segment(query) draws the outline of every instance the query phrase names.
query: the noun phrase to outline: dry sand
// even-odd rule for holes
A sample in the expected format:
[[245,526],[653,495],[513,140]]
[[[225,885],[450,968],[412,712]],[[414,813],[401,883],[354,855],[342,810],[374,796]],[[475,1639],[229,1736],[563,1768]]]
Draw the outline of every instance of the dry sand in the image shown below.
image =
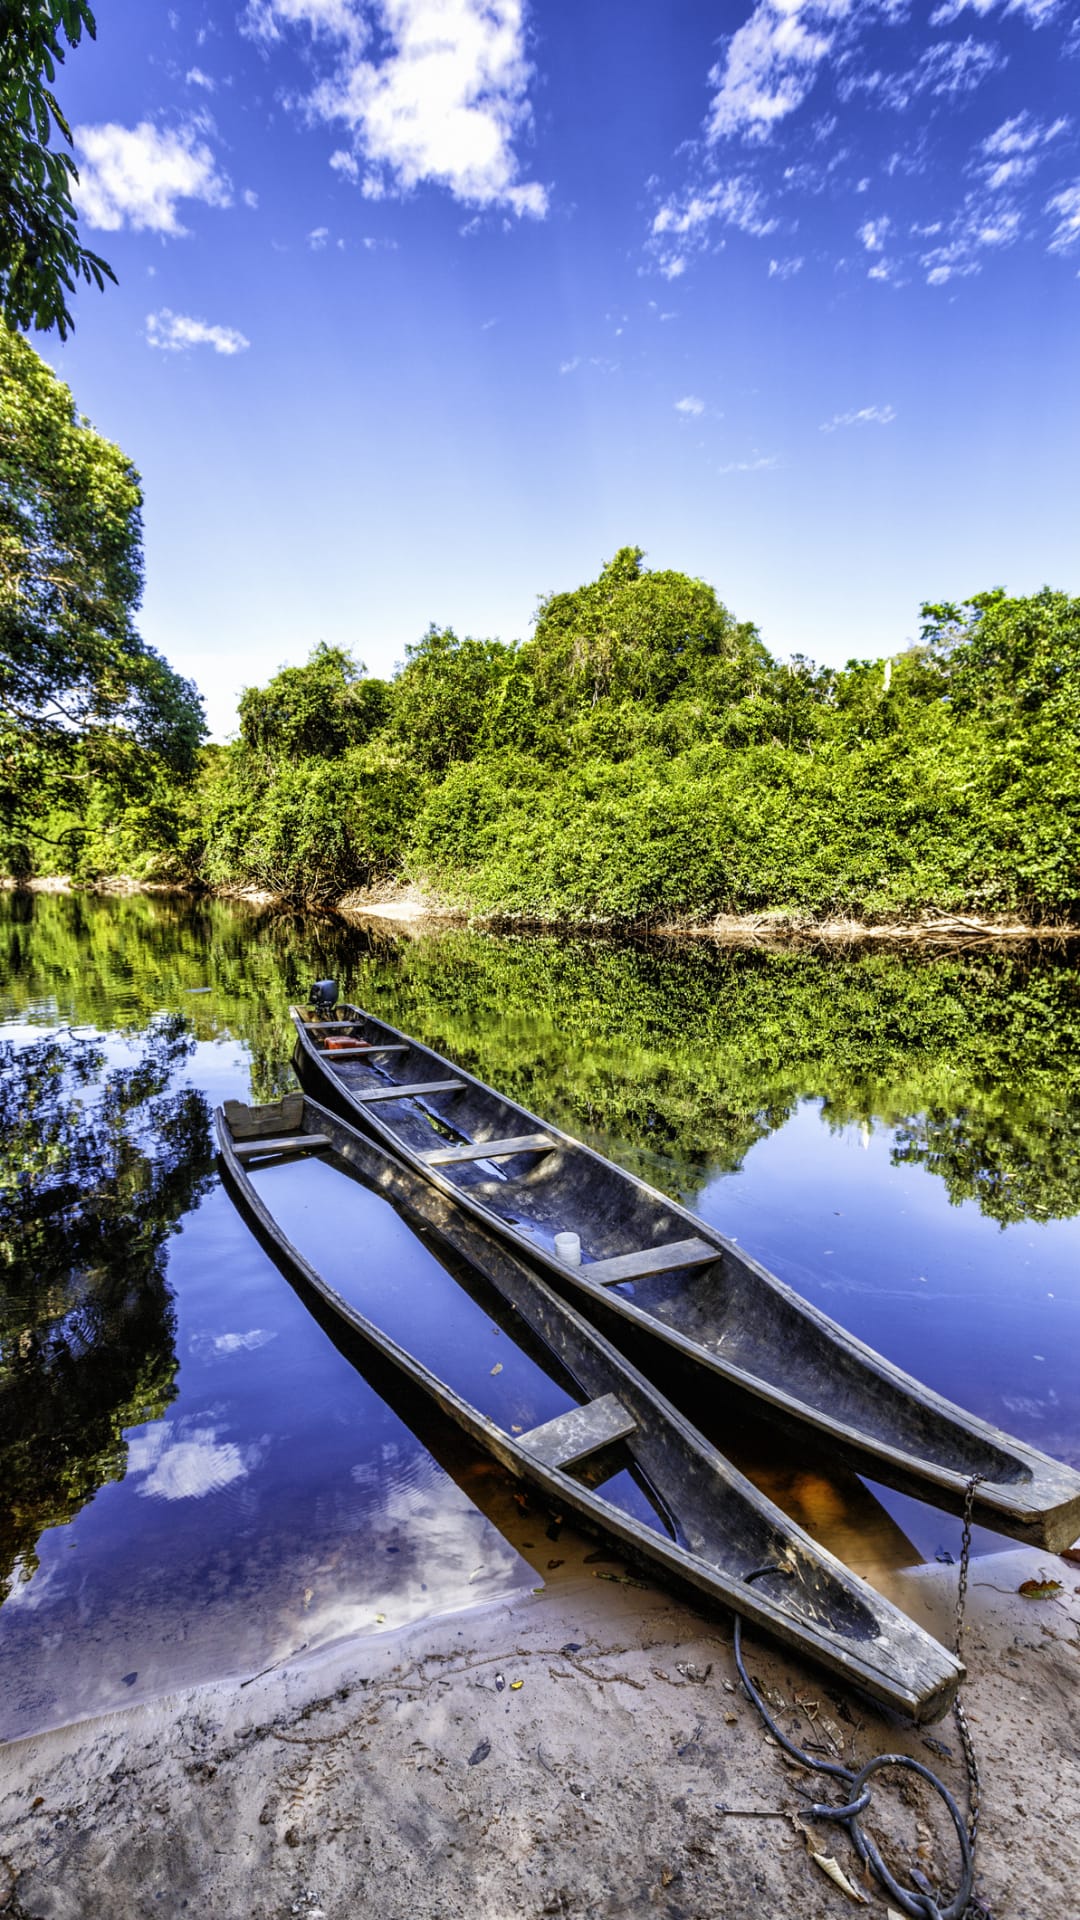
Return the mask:
[[[581,1566],[555,1588],[360,1641],[245,1684],[216,1684],[8,1746],[0,1755],[0,1912],[30,1920],[194,1914],[221,1920],[353,1920],[525,1920],[667,1916],[667,1920],[820,1920],[853,1912],[854,1902],[811,1859],[807,1837],[864,1887],[848,1837],[804,1818],[809,1777],[786,1765],[737,1685],[728,1620],[709,1621],[648,1584],[623,1584],[621,1561]],[[1076,1911],[1079,1879],[1080,1574],[1054,1558],[1022,1549],[972,1562],[966,1701],[984,1778],[977,1887],[996,1920],[1059,1920]],[[963,1801],[965,1777],[953,1722],[919,1731],[869,1707],[813,1670],[755,1640],[749,1658],[785,1729],[859,1763],[881,1750],[909,1751],[936,1769]],[[896,1774],[881,1791],[872,1829],[946,1888],[956,1845],[923,1788]],[[947,1637],[958,1570],[933,1565],[891,1583],[908,1608]],[[1057,1599],[1026,1602],[1015,1589],[1046,1570],[1063,1583]],[[871,1886],[867,1913],[885,1917],[888,1902]]]

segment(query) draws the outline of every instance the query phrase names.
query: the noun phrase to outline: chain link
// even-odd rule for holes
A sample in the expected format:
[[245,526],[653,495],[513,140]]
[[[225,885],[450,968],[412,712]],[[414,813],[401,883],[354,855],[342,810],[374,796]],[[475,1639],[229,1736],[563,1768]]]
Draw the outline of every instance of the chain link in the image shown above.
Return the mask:
[[[953,1714],[964,1758],[968,1782],[968,1814],[967,1829],[973,1865],[977,1843],[981,1810],[981,1782],[972,1737],[959,1692],[953,1704]],[[963,1512],[963,1527],[956,1603],[954,1648],[957,1658],[962,1661],[972,1533],[972,1518],[976,1491],[982,1477],[974,1473],[967,1482]],[[967,1911],[972,1920],[989,1920],[988,1911],[973,1894]]]
[[[836,1763],[816,1759],[789,1739],[769,1713],[746,1670],[741,1649],[742,1619],[735,1613],[734,1660],[745,1691],[778,1744],[809,1771],[825,1773],[841,1781],[849,1794],[844,1806],[813,1804],[807,1810],[811,1816],[845,1825],[861,1860],[872,1869],[882,1886],[912,1920],[992,1920],[992,1916],[973,1890],[974,1859],[981,1809],[981,1783],[970,1731],[958,1691],[952,1707],[964,1757],[968,1786],[968,1811],[966,1823],[951,1794],[931,1771],[908,1755],[882,1753],[857,1772]],[[961,1889],[945,1909],[938,1906],[924,1877],[915,1871],[915,1887],[903,1888],[891,1875],[876,1846],[862,1830],[859,1816],[867,1810],[871,1796],[866,1784],[870,1776],[884,1766],[914,1771],[940,1795],[953,1820],[962,1853]],[[955,1619],[955,1654],[962,1661],[975,1498],[981,1475],[973,1474],[966,1483]],[[770,1573],[787,1574],[788,1568],[762,1567],[745,1576],[750,1583]]]

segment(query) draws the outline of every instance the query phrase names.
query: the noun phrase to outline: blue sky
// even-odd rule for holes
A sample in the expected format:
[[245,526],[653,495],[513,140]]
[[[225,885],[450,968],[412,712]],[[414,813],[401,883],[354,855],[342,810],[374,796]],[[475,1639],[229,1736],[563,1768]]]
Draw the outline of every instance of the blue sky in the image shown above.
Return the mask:
[[329,640],[385,674],[432,620],[478,635],[527,636],[538,593],[579,585],[621,544],[704,579],[783,656],[798,650],[832,663],[897,650],[917,633],[919,603],[999,585],[1024,593],[1048,582],[1080,592],[1078,329],[1080,306],[1080,0],[724,0],[577,0],[233,0],[229,5],[97,0],[98,38],[69,56],[58,91],[75,132],[84,238],[113,263],[120,287],[79,293],[74,339],[37,341],[97,426],[131,455],[144,478],[147,585],[142,632],[203,689],[215,733],[232,731],[237,692]]

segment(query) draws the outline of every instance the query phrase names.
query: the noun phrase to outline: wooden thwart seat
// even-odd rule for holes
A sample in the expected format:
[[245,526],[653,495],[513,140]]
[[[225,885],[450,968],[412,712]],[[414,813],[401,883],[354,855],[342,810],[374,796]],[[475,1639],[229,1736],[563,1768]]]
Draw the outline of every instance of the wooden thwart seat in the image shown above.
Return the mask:
[[435,1081],[380,1087],[370,1089],[349,1087],[350,1095],[355,1101],[369,1102],[399,1100],[416,1096],[461,1089],[467,1084],[459,1079],[445,1079]]
[[307,1133],[291,1136],[271,1136],[234,1142],[234,1150],[238,1159],[248,1160],[258,1155],[316,1151],[331,1147],[332,1141],[328,1135],[315,1133]]
[[636,1429],[636,1421],[623,1407],[616,1396],[609,1393],[583,1406],[573,1408],[522,1435],[519,1442],[535,1459],[552,1468],[567,1468],[585,1459],[601,1449],[629,1436]]
[[332,1062],[377,1054],[393,1053],[411,1051],[410,1047],[404,1043],[395,1043],[383,1045],[378,1043],[363,1043],[357,1042],[355,1046],[347,1047],[337,1046],[324,1049],[326,1057]]
[[580,1269],[582,1276],[608,1286],[680,1268],[704,1264],[720,1257],[719,1249],[697,1237],[693,1237],[663,1245],[584,1264]]
[[424,1152],[419,1156],[427,1166],[450,1165],[480,1159],[494,1159],[531,1151],[543,1151],[557,1144],[547,1135],[542,1133],[531,1134],[447,1147]]

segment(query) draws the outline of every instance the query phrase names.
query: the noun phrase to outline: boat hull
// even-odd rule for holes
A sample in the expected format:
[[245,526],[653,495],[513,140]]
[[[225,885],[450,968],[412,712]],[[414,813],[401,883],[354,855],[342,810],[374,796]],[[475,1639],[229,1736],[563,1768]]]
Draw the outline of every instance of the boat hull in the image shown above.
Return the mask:
[[[312,1100],[290,1095],[301,1107],[244,1108],[233,1102],[215,1117],[223,1171],[235,1199],[285,1272],[501,1463],[561,1510],[572,1509],[585,1526],[618,1542],[627,1554],[695,1597],[737,1611],[763,1630],[873,1697],[923,1722],[945,1713],[964,1674],[954,1656],[810,1539],[735,1470],[591,1325],[497,1238],[415,1172]],[[356,1178],[388,1199],[437,1255],[439,1246],[468,1261],[523,1323],[583,1398],[582,1414],[592,1416],[599,1401],[615,1400],[625,1417],[618,1441],[668,1521],[669,1533],[645,1525],[567,1468],[542,1457],[542,1429],[517,1438],[490,1420],[331,1287],[281,1229],[267,1200],[250,1178],[251,1160],[273,1165],[274,1154],[249,1127],[265,1127],[265,1115],[278,1116],[289,1114],[286,1156],[302,1150],[305,1137],[340,1164],[344,1233],[349,1189]],[[747,1583],[747,1574],[761,1564],[775,1568],[776,1578]]]
[[[335,1008],[332,1053],[324,1045],[329,1030],[295,1007],[296,1068],[303,1084],[490,1229],[649,1369],[661,1354],[674,1381],[682,1377],[746,1402],[793,1433],[807,1434],[858,1472],[958,1514],[964,1512],[970,1480],[977,1475],[973,1517],[989,1528],[1049,1551],[1059,1551],[1080,1535],[1080,1474],[971,1415],[900,1370],[803,1299],[735,1244],[680,1205],[393,1027],[356,1007]],[[558,1229],[580,1230],[585,1258],[570,1266],[554,1250]],[[635,1259],[672,1261],[665,1271],[621,1274]],[[484,1144],[499,1152],[493,1161],[477,1156]]]

